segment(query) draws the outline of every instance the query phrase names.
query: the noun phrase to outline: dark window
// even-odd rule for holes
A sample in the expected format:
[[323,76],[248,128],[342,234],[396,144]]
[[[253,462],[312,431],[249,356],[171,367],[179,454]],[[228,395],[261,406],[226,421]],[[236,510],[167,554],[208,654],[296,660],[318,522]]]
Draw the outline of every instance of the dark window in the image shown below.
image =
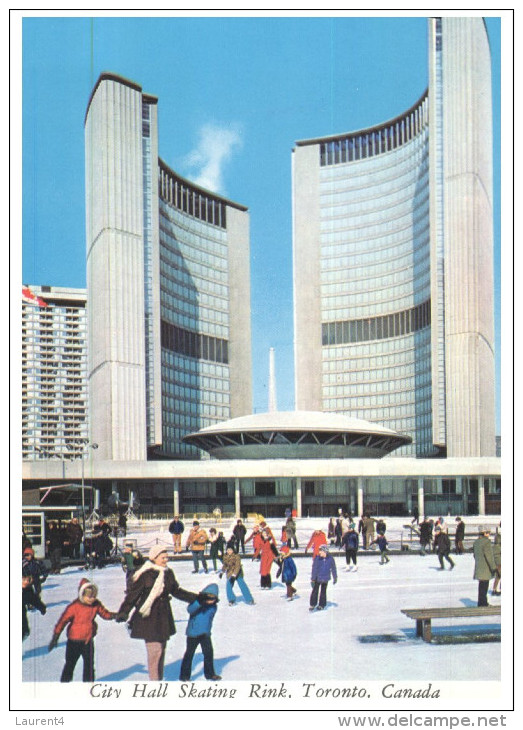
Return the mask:
[[304,484],[304,495],[307,496],[315,496],[315,485],[314,481],[305,481]]
[[269,496],[275,496],[276,492],[275,483],[273,482],[265,482],[257,481],[255,484],[255,495],[260,497]]
[[228,486],[226,481],[222,481],[224,482],[216,482],[216,497],[227,497],[228,495]]

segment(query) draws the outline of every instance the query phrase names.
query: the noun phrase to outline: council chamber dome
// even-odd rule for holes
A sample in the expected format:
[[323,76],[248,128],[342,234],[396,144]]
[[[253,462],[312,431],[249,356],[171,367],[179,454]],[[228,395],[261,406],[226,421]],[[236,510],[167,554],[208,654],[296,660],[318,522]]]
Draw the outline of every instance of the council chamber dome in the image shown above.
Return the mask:
[[184,437],[184,441],[206,451],[213,457],[219,459],[270,459],[293,458],[316,459],[339,458],[382,458],[397,448],[411,443],[411,437],[403,435],[383,426],[360,419],[338,414],[309,411],[275,411],[236,418],[209,426]]

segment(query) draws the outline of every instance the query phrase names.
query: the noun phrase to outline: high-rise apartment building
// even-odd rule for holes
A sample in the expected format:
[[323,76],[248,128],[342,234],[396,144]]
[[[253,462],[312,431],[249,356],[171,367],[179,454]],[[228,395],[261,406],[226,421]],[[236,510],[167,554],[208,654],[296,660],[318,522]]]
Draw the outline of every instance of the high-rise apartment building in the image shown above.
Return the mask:
[[183,435],[222,420],[252,412],[251,377],[249,221],[247,208],[203,189],[178,175],[158,155],[158,98],[143,93],[140,85],[108,72],[99,77],[89,101],[85,122],[87,265],[91,441],[98,443],[96,458],[114,460],[201,458],[201,451],[182,442]]
[[22,301],[22,455],[24,459],[57,458],[74,458],[81,455],[88,435],[87,412],[87,345],[85,305],[86,301],[86,290],[46,286],[33,286],[29,289],[35,297],[43,301],[43,306],[39,306],[37,301]]
[[344,134],[297,142],[293,154],[293,223],[296,408],[346,413],[381,424],[412,436],[413,444],[397,451],[395,455],[467,457],[495,455],[495,412],[493,306],[492,135],[491,66],[487,30],[481,17],[429,19],[429,88],[413,106],[398,117],[373,127]]

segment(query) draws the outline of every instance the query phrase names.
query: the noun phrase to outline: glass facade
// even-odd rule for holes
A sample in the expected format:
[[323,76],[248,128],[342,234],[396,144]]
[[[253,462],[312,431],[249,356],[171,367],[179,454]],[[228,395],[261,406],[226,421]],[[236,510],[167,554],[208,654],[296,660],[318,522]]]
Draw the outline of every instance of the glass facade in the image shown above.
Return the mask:
[[182,442],[182,436],[231,417],[229,357],[229,276],[226,207],[221,201],[193,187],[160,163],[159,195],[160,199],[160,272],[162,403],[162,453],[175,458],[201,458],[201,451]]
[[428,130],[428,104],[426,94],[416,106],[402,117],[382,127],[320,143],[320,241],[322,352],[322,408],[327,411],[345,413],[382,424],[397,431],[413,436],[413,444],[398,449],[395,455],[427,456],[432,454],[431,390],[431,307]]

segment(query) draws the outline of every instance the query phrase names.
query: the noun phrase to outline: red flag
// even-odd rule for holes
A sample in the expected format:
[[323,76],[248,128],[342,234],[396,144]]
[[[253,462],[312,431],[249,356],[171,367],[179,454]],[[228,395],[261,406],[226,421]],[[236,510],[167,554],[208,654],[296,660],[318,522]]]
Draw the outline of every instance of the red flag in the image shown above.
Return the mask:
[[27,285],[22,285],[22,297],[25,301],[36,305],[41,307],[45,307],[49,306],[47,302],[33,293]]

